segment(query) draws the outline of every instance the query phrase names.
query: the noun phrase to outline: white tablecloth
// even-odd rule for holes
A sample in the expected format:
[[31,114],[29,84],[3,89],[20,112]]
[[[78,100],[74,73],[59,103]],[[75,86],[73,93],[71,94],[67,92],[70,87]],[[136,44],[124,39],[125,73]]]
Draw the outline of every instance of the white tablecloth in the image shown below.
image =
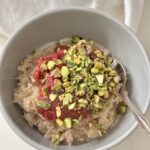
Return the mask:
[[[43,0],[43,5],[41,5],[37,4],[34,9],[37,11],[38,10],[42,10],[37,12],[31,11],[33,10],[33,6],[29,5],[36,2],[41,4],[41,0],[2,0],[4,1],[0,1],[0,34],[5,36],[0,36],[0,53],[2,50],[2,48],[4,44],[12,33],[14,31],[19,27],[25,22],[36,15],[40,13],[44,12],[48,9],[52,8],[55,6],[48,4],[49,8],[45,9],[43,9],[44,5],[46,5],[49,3],[48,0]],[[131,30],[137,31],[138,25],[139,27],[140,17],[142,13],[143,4],[143,0],[93,0],[91,3],[91,0],[86,0],[83,3],[86,1],[86,6],[91,6],[90,4],[92,3],[92,7],[98,9],[107,13],[118,19],[123,22],[127,25],[133,29]],[[0,114],[0,150],[34,150],[36,149],[32,147],[26,143],[15,134],[10,128],[5,121],[1,113]],[[143,149],[145,150],[149,150],[150,145],[149,138],[141,128],[138,128],[130,137],[116,147],[111,149],[114,150],[139,150]],[[149,30],[150,22],[150,20],[148,25],[147,23],[149,17],[147,14],[147,18],[143,18],[145,19],[145,21],[141,30],[140,35],[147,49],[150,49],[149,38],[150,40],[150,28]],[[59,3],[61,4],[56,7],[62,7],[62,1],[64,1],[66,5],[70,5],[69,0],[57,0],[61,2]],[[25,15],[22,19],[22,17],[24,14],[18,11],[26,10],[31,13]],[[78,4],[80,0],[74,0],[74,5],[80,5]],[[146,6],[143,8],[147,8],[147,13],[150,13],[150,9]],[[55,4],[54,3],[55,0],[51,0],[51,3]],[[150,1],[147,1],[147,3],[145,3],[150,5]],[[16,12],[12,14],[13,10],[17,11]],[[101,5],[96,5],[101,2]],[[15,10],[16,6],[18,8]],[[150,50],[149,53],[150,55]],[[150,110],[149,113],[150,114]],[[150,119],[150,115],[149,116]]]
[[138,27],[140,20],[142,12],[144,1],[145,0],[42,0],[1,0],[0,3],[0,33],[6,35],[4,36],[9,36],[24,23],[32,18],[37,15],[45,12],[51,9],[58,8],[66,6],[77,6],[93,8],[106,13],[116,18],[127,25],[134,31],[136,31]]

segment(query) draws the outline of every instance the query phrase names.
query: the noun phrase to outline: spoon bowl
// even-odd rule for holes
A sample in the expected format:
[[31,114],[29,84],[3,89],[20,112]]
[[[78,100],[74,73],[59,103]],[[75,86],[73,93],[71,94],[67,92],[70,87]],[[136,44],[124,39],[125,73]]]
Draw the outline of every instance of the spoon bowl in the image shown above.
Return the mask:
[[117,59],[113,58],[112,65],[113,68],[117,70],[117,71],[120,75],[121,79],[121,83],[123,83],[121,88],[120,90],[120,94],[123,99],[123,100],[129,108],[133,114],[139,125],[141,125],[142,128],[149,134],[150,134],[150,123],[142,113],[136,106],[136,105],[132,103],[132,102],[128,96],[125,88],[126,87],[127,75],[126,71],[124,67],[121,62],[120,63]]

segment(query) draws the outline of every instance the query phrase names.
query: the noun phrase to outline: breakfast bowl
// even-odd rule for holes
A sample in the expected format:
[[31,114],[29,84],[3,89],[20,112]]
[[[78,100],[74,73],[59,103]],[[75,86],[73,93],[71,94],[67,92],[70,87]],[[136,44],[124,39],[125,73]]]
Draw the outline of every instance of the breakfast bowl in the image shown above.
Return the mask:
[[74,35],[79,35],[93,40],[107,48],[113,57],[118,59],[125,67],[128,73],[128,80],[127,91],[129,96],[132,100],[140,109],[144,114],[148,108],[150,96],[149,92],[150,88],[149,82],[150,78],[150,74],[149,61],[144,49],[134,34],[126,27],[114,19],[99,12],[89,9],[73,7],[71,8],[65,8],[53,10],[35,18],[27,23],[14,33],[10,38],[3,50],[0,61],[0,109],[9,126],[13,129],[15,133],[28,143],[34,147],[41,150],[57,149],[62,150],[68,149],[72,150],[79,149],[85,149],[89,150],[100,149],[98,150],[108,149],[112,147],[120,142],[133,132],[137,125],[137,123],[133,116],[128,109],[127,113],[122,117],[122,118],[117,125],[114,126],[112,130],[108,131],[107,135],[101,138],[92,140],[82,144],[74,145],[70,146],[64,145],[57,145],[51,144],[50,140],[43,137],[43,135],[38,132],[36,128],[32,128],[28,126],[27,122],[22,118],[23,114],[21,109],[17,105],[13,104],[13,93],[16,86],[17,68],[19,62],[34,50],[42,45],[51,41],[57,41],[60,39]]

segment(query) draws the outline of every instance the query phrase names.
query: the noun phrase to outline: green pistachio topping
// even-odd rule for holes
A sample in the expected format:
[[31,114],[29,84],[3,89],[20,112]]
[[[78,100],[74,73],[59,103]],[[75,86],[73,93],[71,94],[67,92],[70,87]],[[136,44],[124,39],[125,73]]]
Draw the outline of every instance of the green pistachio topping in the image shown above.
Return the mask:
[[50,108],[50,104],[46,102],[42,101],[38,101],[40,100],[36,101],[35,103],[37,107],[42,108],[46,110],[48,110]]
[[60,119],[58,117],[56,120],[57,125],[59,126],[63,126],[64,122]]
[[72,126],[72,122],[71,118],[65,118],[64,121],[65,125],[67,128],[71,128]]
[[49,61],[47,64],[48,69],[51,70],[55,67],[55,62],[53,61]]
[[49,97],[51,101],[54,101],[56,99],[57,95],[55,94],[50,94]]
[[80,41],[80,37],[76,35],[74,37],[73,35],[71,42],[74,44],[78,43]]
[[53,89],[60,89],[61,87],[62,83],[59,79],[55,79]]
[[61,74],[63,78],[67,78],[69,74],[69,70],[67,66],[63,66],[61,69]]
[[47,63],[42,63],[42,65],[40,66],[42,70],[47,70],[48,68],[46,64]]
[[[101,116],[100,112],[101,113],[107,109],[114,109],[114,102],[111,101],[112,98],[114,101],[117,96],[115,91],[117,90],[117,85],[121,85],[121,79],[120,75],[112,66],[112,58],[98,47],[94,42],[90,40],[84,39],[78,36],[73,36],[69,45],[69,49],[66,49],[62,56],[60,57],[61,52],[57,51],[58,55],[58,60],[56,57],[52,60],[46,61],[43,58],[43,63],[39,66],[42,71],[42,77],[39,82],[42,86],[42,92],[43,96],[48,101],[36,100],[35,103],[36,107],[38,107],[50,111],[48,112],[54,111],[55,115],[54,123],[57,127],[61,127],[62,131],[67,129],[79,127],[84,123],[84,110],[88,115],[90,119],[93,116]],[[102,121],[96,121],[95,119],[86,121],[86,127],[90,130],[96,128],[97,135],[101,136],[107,130],[101,127],[103,126],[98,123]],[[127,106],[119,100],[115,105],[115,108],[117,108],[119,114],[124,114],[127,110]],[[62,141],[61,134],[64,133],[60,131],[56,133],[55,137],[52,138],[54,143],[58,144]],[[79,117],[73,117],[72,113]],[[68,112],[67,116],[64,112]]]
[[95,74],[99,73],[99,69],[98,69],[94,67],[91,69],[91,73]]
[[57,106],[56,109],[56,116],[59,118],[61,115],[61,110],[60,106]]

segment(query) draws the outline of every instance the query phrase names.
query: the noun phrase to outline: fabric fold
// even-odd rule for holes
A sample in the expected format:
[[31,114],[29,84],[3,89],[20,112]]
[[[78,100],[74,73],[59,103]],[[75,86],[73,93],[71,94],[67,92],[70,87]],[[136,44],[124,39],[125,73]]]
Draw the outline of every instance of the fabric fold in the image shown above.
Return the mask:
[[136,32],[139,24],[142,13],[143,6],[144,4],[144,0],[92,0],[43,0],[45,1],[37,0],[24,0],[26,1],[20,0],[6,0],[0,2],[0,7],[1,11],[0,16],[0,34],[2,34],[9,37],[10,35],[22,25],[29,20],[40,14],[41,14],[49,10],[57,8],[61,8],[65,6],[75,6],[86,7],[94,9],[96,9],[105,13],[117,19],[121,22],[126,24],[128,26],[135,32]]

